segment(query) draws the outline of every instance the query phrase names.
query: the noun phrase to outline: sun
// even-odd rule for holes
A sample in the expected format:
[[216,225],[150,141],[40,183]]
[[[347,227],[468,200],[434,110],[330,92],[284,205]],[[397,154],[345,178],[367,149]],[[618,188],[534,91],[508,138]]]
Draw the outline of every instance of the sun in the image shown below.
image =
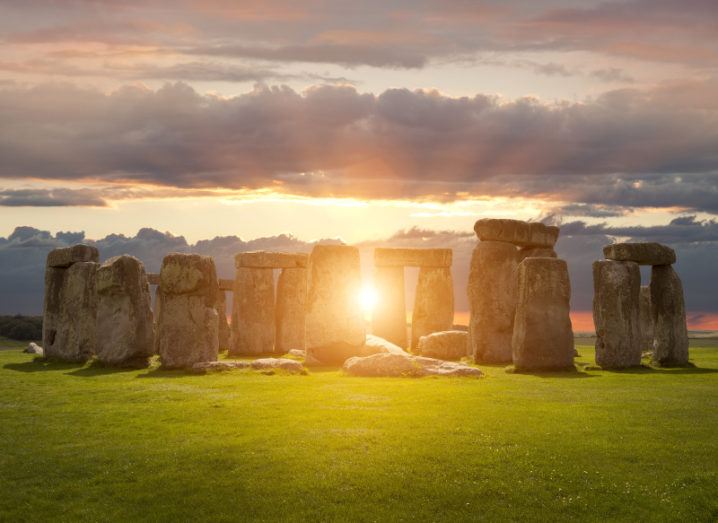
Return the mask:
[[358,299],[360,305],[365,315],[370,315],[374,309],[378,301],[379,297],[377,292],[375,288],[371,285],[366,284],[362,287],[359,292]]

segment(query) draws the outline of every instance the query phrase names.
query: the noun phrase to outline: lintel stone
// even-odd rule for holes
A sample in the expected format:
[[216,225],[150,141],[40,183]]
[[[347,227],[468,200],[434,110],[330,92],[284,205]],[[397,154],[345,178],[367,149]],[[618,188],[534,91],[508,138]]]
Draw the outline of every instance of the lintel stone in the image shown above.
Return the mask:
[[676,260],[676,255],[674,250],[668,246],[653,242],[646,242],[644,243],[617,243],[606,246],[603,248],[604,256],[608,259],[618,261],[631,261],[641,265],[672,265]]
[[559,233],[559,228],[555,226],[551,226],[535,222],[530,223],[518,220],[508,219],[480,219],[475,223],[474,230],[480,240],[485,241],[502,241],[514,244],[520,247],[553,247],[558,239]]
[[380,267],[402,267],[406,266],[415,267],[432,267],[436,268],[447,267],[451,267],[452,261],[452,249],[430,249],[408,248],[376,248],[374,254],[375,266]]
[[269,268],[273,269],[294,268],[306,268],[308,265],[308,254],[302,253],[291,253],[260,251],[238,253],[235,257],[235,264],[236,268]]
[[80,262],[93,262],[97,263],[99,259],[99,253],[97,248],[83,244],[78,244],[70,247],[55,249],[50,252],[47,257],[47,266],[55,268],[66,268],[75,263]]

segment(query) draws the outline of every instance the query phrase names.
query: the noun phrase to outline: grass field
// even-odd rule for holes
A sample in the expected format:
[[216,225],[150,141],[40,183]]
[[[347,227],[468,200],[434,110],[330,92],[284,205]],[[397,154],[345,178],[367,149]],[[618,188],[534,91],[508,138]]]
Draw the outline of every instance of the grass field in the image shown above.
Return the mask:
[[[0,351],[0,521],[85,520],[100,521],[273,520],[523,520],[718,521],[718,344],[700,339],[690,353],[696,368],[529,375],[506,373],[502,367],[484,367],[486,378],[365,379],[345,377],[335,369],[310,372],[309,376],[265,375],[243,371],[201,376],[152,369],[127,371],[36,362],[18,349],[26,344],[0,341],[8,350]],[[580,344],[580,364],[593,362],[593,348]]]

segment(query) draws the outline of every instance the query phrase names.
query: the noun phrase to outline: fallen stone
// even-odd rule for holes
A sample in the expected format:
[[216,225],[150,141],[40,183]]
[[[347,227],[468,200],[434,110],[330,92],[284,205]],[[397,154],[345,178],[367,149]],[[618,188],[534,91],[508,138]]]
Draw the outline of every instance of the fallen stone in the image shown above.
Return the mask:
[[365,356],[380,353],[407,354],[405,350],[399,346],[385,339],[375,335],[367,334],[364,346],[360,350],[358,355]]
[[519,371],[574,369],[574,338],[569,314],[571,291],[567,265],[564,260],[552,258],[526,258],[518,266],[518,295],[512,344],[514,367]]
[[229,355],[253,355],[266,354],[274,352],[276,328],[275,317],[274,283],[272,269],[239,267],[236,271],[235,286],[233,296],[232,346],[229,351]]
[[658,243],[617,243],[603,247],[604,257],[610,260],[621,261],[631,261],[643,265],[670,265],[676,262],[676,258],[675,251],[669,247]]
[[275,352],[282,354],[291,348],[305,349],[305,334],[307,287],[307,268],[288,268],[281,271],[278,279],[276,297],[276,325]]
[[46,267],[61,268],[66,268],[75,263],[80,262],[98,262],[99,258],[99,251],[94,247],[82,244],[78,244],[70,247],[55,249],[48,254],[46,262]]
[[650,286],[641,286],[639,300],[639,318],[641,351],[652,351],[653,347],[654,329],[651,302],[651,295]]
[[454,308],[453,282],[450,268],[444,268],[422,267],[419,272],[412,315],[411,340],[411,349],[415,350],[421,337],[435,332],[448,331],[453,323]]
[[352,376],[377,377],[418,377],[432,375],[480,377],[484,374],[477,368],[462,364],[406,354],[382,353],[364,357],[353,357],[344,362],[343,371]]
[[653,356],[654,363],[663,366],[680,366],[689,364],[689,352],[684,297],[682,283],[674,269],[669,265],[659,265],[652,268],[650,288],[651,292],[651,304],[654,329]]
[[275,269],[292,268],[306,268],[308,265],[308,255],[304,253],[289,253],[261,251],[248,252],[240,253],[235,256],[235,267]]
[[326,365],[340,365],[345,361],[351,357],[362,357],[380,353],[409,354],[400,347],[380,337],[374,335],[368,334],[363,345],[355,346],[333,346],[327,349],[321,348],[316,348],[312,351],[306,353],[306,364],[311,366]]
[[375,267],[374,280],[374,285],[380,295],[372,314],[372,332],[381,337],[401,347],[407,347],[407,331],[404,276],[404,270],[403,266],[393,267],[382,267]]
[[23,350],[23,353],[34,354],[34,355],[43,356],[44,354],[43,348],[37,344],[33,342],[30,342],[27,347]]
[[305,350],[297,349],[290,349],[287,354],[298,358],[303,358],[307,355],[306,354]]
[[447,268],[452,266],[452,249],[432,249],[410,248],[375,248],[374,253],[375,266],[380,267],[442,267]]
[[73,362],[84,362],[94,355],[96,347],[96,328],[95,321],[97,309],[97,297],[95,285],[95,273],[99,264],[93,262],[76,262],[66,268],[51,267],[48,263],[45,274],[45,295],[43,313],[43,346],[45,358]]
[[638,264],[631,262],[621,262],[609,260],[600,260],[593,263],[594,298],[593,303],[593,315],[596,332],[595,353],[596,363],[604,369],[617,369],[641,365],[641,336],[639,312],[640,308],[640,272]]
[[210,257],[193,254],[172,253],[164,257],[160,277],[160,282],[158,298],[157,346],[162,366],[168,368],[190,368],[197,362],[213,361],[217,359],[219,345],[218,332],[217,296],[219,292],[214,261]]
[[306,342],[307,360],[327,365],[340,364],[353,355],[365,342],[365,323],[358,299],[361,284],[359,251],[356,247],[320,244],[313,248],[309,262],[309,288],[307,302],[306,329]]
[[511,243],[517,246],[524,247],[545,247],[552,248],[555,244],[559,235],[559,228],[534,222],[530,223],[522,221],[509,219],[480,219],[475,224],[474,229],[479,239],[483,241],[501,241]]
[[481,363],[510,363],[512,359],[512,337],[518,290],[517,283],[518,251],[513,244],[499,241],[482,241],[473,249],[467,290],[470,310],[469,341],[474,360]]
[[296,360],[285,358],[262,358],[254,360],[224,360],[204,362],[198,362],[192,365],[192,370],[199,373],[216,372],[237,369],[250,369],[262,371],[273,370],[281,370],[287,373],[294,374],[307,374],[306,370],[302,364]]
[[96,352],[97,359],[108,365],[116,365],[120,366],[142,364],[154,353],[154,330],[150,291],[142,262],[128,254],[107,259],[97,270],[96,275],[97,305],[96,324],[97,333]]
[[458,359],[463,357],[467,354],[468,332],[462,331],[451,330],[449,331],[437,332],[420,338],[418,346],[417,353],[423,356],[445,360]]

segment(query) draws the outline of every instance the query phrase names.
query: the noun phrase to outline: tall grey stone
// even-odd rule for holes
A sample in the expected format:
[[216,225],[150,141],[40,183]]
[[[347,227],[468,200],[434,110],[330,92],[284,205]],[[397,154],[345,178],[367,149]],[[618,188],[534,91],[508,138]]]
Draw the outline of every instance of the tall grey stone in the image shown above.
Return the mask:
[[404,266],[380,266],[375,268],[374,279],[374,285],[377,290],[379,297],[372,314],[372,333],[391,342],[402,348],[407,348],[407,335],[404,272]]
[[660,265],[652,267],[651,282],[651,303],[653,314],[654,331],[653,354],[654,363],[664,366],[688,365],[689,355],[685,308],[682,282],[671,265]]
[[608,260],[600,260],[593,263],[594,298],[593,303],[593,315],[596,332],[595,353],[596,363],[606,369],[616,369],[641,365],[640,292],[640,272],[638,264],[629,261],[625,262]]
[[651,304],[651,295],[650,286],[646,285],[647,286],[641,286],[639,300],[639,321],[641,337],[641,351],[653,351],[654,328],[653,323],[653,316]]
[[305,350],[305,332],[307,289],[307,268],[283,268],[280,273],[277,284],[276,301],[276,352],[283,354],[293,349]]
[[562,259],[531,257],[523,260],[518,267],[518,296],[512,341],[514,366],[519,371],[573,369],[574,345],[573,333],[570,317],[570,283],[566,262]]
[[421,337],[432,333],[450,330],[453,324],[454,312],[454,299],[451,269],[446,267],[420,267],[412,315],[411,338],[411,350],[417,349]]
[[470,313],[469,337],[475,362],[488,363],[510,363],[512,359],[512,336],[517,297],[517,282],[518,250],[513,244],[500,241],[480,241],[474,249],[472,257],[468,285],[468,294]]
[[97,301],[96,329],[97,333],[96,355],[99,360],[109,365],[133,365],[146,363],[148,358],[154,353],[154,330],[150,291],[143,264],[138,259],[128,255],[123,255],[108,259],[97,270],[96,277]]
[[276,328],[275,321],[273,272],[271,268],[255,268],[237,267],[236,272],[233,307],[236,311],[233,316],[236,322],[233,326],[232,340],[233,344],[229,354],[236,355],[254,355],[270,353],[274,352],[274,345]]
[[309,276],[306,324],[306,342],[307,362],[311,364],[340,364],[348,358],[356,354],[365,344],[365,323],[358,299],[361,283],[359,250],[355,247],[340,245],[321,245],[314,246],[309,259]]
[[162,366],[168,368],[191,368],[194,363],[206,361],[216,361],[218,353],[218,314],[216,310],[218,287],[215,265],[211,257],[194,254],[171,253],[164,257],[160,274],[160,289],[159,312],[157,335],[159,352]]

